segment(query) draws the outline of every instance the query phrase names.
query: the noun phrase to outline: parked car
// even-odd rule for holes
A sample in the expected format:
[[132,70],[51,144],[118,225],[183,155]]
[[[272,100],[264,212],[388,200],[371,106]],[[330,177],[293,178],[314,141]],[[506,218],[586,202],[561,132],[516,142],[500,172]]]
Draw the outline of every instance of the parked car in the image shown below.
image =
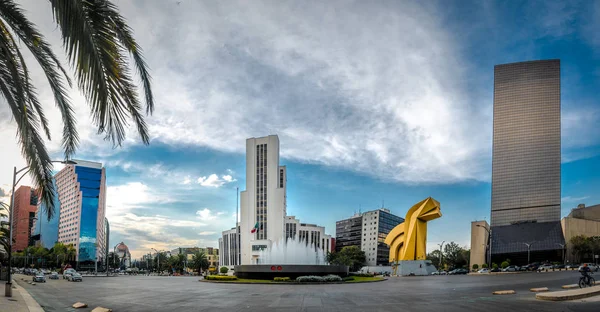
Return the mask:
[[76,281],[82,282],[82,278],[81,274],[80,274],[76,272],[74,273],[72,273],[68,278],[68,280],[74,282],[78,282]]
[[553,269],[553,265],[549,264],[544,264],[540,266],[539,266],[537,270],[539,272],[544,271],[551,270]]
[[77,272],[74,269],[70,268],[68,269],[66,269],[63,273],[63,279],[67,279],[68,281],[69,276]]
[[567,267],[563,264],[557,264],[559,265],[554,265],[554,269],[564,269]]
[[482,268],[484,269],[481,269],[477,272],[479,273],[483,273],[481,274],[485,273],[489,273],[491,271],[487,268]]
[[500,272],[502,271],[498,268],[494,268],[489,272]]
[[45,274],[39,273],[33,277],[33,282],[37,282],[44,283],[46,282],[46,279],[44,275]]
[[540,265],[540,263],[535,262],[527,265],[527,270],[530,271],[537,271]]
[[454,275],[463,275],[468,273],[468,270],[466,269],[461,268],[459,269],[455,269],[454,271]]
[[511,265],[507,267],[502,270],[504,272],[513,272],[518,271],[518,267],[514,265]]
[[[591,263],[587,263],[587,265],[591,271],[593,271],[597,272],[599,268],[595,264]],[[583,266],[585,263],[581,265],[578,269],[578,270],[582,270]]]
[[59,279],[58,273],[56,272],[51,272],[49,276],[50,279]]
[[577,270],[580,266],[580,264],[572,263],[574,264],[569,264],[565,267],[568,269],[573,269],[577,268]]

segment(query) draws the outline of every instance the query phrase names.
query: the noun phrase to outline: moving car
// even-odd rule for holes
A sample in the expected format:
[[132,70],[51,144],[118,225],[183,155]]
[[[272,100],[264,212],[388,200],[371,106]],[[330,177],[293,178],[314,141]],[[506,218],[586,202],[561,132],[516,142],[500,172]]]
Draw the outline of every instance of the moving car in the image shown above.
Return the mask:
[[68,278],[68,280],[74,282],[78,282],[76,281],[82,282],[82,278],[81,274],[80,274],[76,272],[74,273],[72,273]]
[[482,268],[484,269],[481,269],[477,272],[479,273],[483,273],[481,274],[486,273],[490,273],[490,270],[487,268]]
[[45,283],[46,281],[46,279],[44,275],[42,274],[44,273],[39,273],[33,277],[33,282],[38,282]]
[[59,279],[58,273],[56,272],[51,272],[49,278],[52,279]]

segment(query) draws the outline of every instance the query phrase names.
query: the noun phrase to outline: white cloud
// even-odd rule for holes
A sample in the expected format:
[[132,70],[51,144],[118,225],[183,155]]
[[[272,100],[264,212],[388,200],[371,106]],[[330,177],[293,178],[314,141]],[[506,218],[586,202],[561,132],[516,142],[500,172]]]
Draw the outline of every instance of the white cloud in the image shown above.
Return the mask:
[[223,186],[224,184],[236,181],[238,181],[231,176],[232,175],[224,175],[220,177],[216,174],[212,174],[207,177],[208,176],[199,177],[196,182],[202,186],[209,187],[213,187],[217,188]]
[[565,196],[567,197],[562,197],[561,200],[562,203],[578,203],[587,199],[591,197],[589,196],[583,196],[579,197]]
[[129,211],[132,209],[141,208],[148,204],[156,205],[173,202],[175,200],[165,195],[158,193],[157,190],[151,190],[146,184],[139,182],[131,182],[121,185],[107,187],[107,217],[113,217]]
[[186,176],[183,181],[182,184],[187,185],[191,184],[192,181],[190,177],[188,176]]
[[207,208],[202,209],[204,210],[198,210],[196,213],[196,214],[200,220],[207,220],[207,221],[216,219],[217,217],[217,216],[212,214],[211,210]]
[[216,232],[210,231],[203,231],[197,234],[201,236],[206,236],[216,234]]

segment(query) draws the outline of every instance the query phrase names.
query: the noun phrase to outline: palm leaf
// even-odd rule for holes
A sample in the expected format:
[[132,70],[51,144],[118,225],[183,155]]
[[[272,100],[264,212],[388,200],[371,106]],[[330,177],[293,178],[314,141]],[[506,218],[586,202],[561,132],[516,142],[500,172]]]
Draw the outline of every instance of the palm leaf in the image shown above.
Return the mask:
[[17,126],[17,136],[22,149],[22,153],[30,166],[30,172],[35,184],[38,188],[44,201],[49,203],[46,210],[49,219],[54,215],[54,196],[51,171],[52,165],[38,130],[40,118],[36,113],[35,106],[38,100],[30,98],[33,94],[30,82],[16,44],[2,20],[0,20],[0,92],[5,99],[11,110]]
[[[64,150],[66,159],[70,158],[74,153],[79,141],[78,134],[76,128],[76,121],[73,115],[73,111],[63,83],[63,76],[70,87],[71,83],[66,72],[52,51],[49,44],[44,40],[42,35],[37,30],[32,23],[28,21],[23,12],[12,0],[0,0],[0,16],[25,45],[30,51],[43,70],[46,76],[54,96],[55,102],[61,113],[63,121],[63,132],[62,143]],[[48,133],[47,128],[44,123],[45,119],[39,105],[35,105],[37,113],[41,117],[42,123]]]
[[146,90],[147,106],[147,111],[151,112],[153,108],[149,77],[138,46],[132,40],[130,31],[118,13],[115,6],[107,0],[50,0],[55,20],[61,30],[64,46],[70,63],[75,69],[75,75],[79,85],[91,107],[93,121],[98,127],[99,133],[106,134],[105,138],[109,140],[115,145],[120,145],[125,138],[125,129],[129,118],[133,119],[142,140],[145,144],[149,144],[149,137],[146,125],[141,113],[141,108],[135,86],[127,67],[125,52],[131,51]]

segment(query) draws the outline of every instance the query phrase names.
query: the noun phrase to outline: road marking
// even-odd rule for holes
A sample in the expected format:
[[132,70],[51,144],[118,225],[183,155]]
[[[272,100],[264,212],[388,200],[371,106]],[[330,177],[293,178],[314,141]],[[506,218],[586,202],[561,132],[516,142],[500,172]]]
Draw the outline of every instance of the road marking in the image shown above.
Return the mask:
[[550,290],[546,287],[542,287],[540,288],[531,288],[530,291],[533,292],[544,292]]
[[513,290],[503,290],[499,291],[494,291],[493,294],[496,295],[504,295],[513,294],[517,293]]

